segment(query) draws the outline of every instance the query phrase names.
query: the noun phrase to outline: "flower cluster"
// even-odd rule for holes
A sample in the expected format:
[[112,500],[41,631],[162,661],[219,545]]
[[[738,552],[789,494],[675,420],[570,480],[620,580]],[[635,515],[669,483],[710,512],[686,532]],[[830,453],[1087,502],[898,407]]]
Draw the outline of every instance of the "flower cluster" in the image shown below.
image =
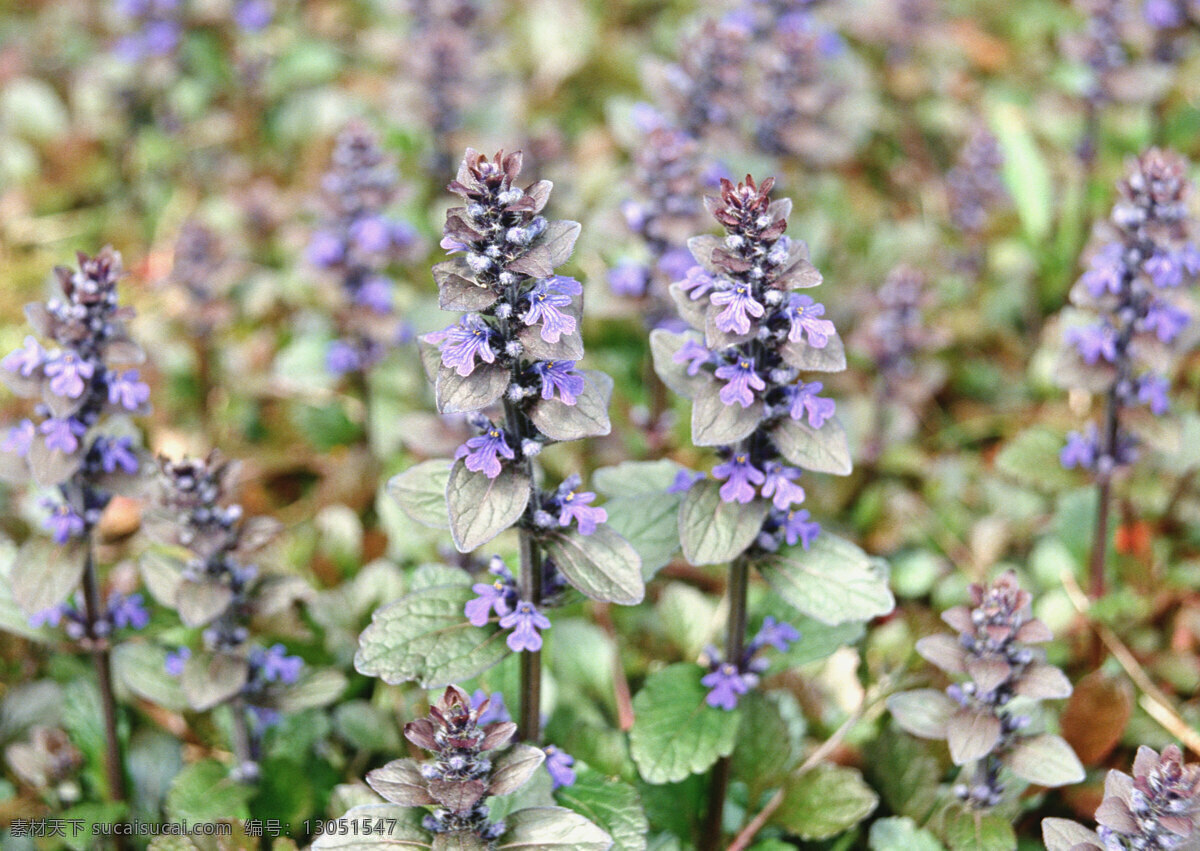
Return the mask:
[[211,228],[195,219],[188,219],[182,226],[175,243],[170,282],[182,289],[187,296],[187,321],[198,337],[206,337],[218,324],[229,319],[229,304],[226,298],[227,265],[221,240]]
[[1116,770],[1109,771],[1106,779],[1104,799],[1096,812],[1097,828],[1094,832],[1062,819],[1047,819],[1043,824],[1049,851],[1170,851],[1194,847],[1200,835],[1200,763],[1184,764],[1182,749],[1171,744],[1159,754],[1149,747],[1140,747],[1135,758],[1132,776]]
[[118,0],[115,11],[123,19],[127,33],[119,39],[115,47],[115,52],[118,57],[130,63],[142,62],[153,57],[170,56],[179,46],[182,30],[183,0]]
[[[835,402],[820,395],[824,384],[800,380],[802,369],[836,371],[844,368],[844,351],[832,322],[824,318],[824,306],[794,289],[819,285],[822,276],[807,260],[807,246],[784,235],[790,201],[769,201],[773,178],[757,186],[749,176],[744,184],[722,181],[721,197],[707,199],[708,207],[727,232],[725,238],[698,237],[688,242],[697,264],[671,289],[682,316],[705,336],[655,331],[652,337],[672,352],[670,360],[656,356],[656,369],[670,386],[693,397],[693,437],[700,445],[715,445],[722,462],[713,469],[724,502],[748,503],[760,497],[772,505],[757,544],[765,550],[777,549],[781,542],[810,544],[818,529],[798,507],[805,500],[804,488],[797,483],[805,456],[794,449],[800,441],[832,432]],[[840,465],[824,472],[849,472]]]
[[983,233],[993,210],[1009,196],[999,173],[1004,161],[997,139],[985,126],[979,126],[970,135],[960,149],[955,163],[946,176],[946,188],[951,224],[966,236],[976,238]]
[[104,612],[96,617],[90,627],[77,593],[74,604],[64,602],[28,617],[30,626],[37,627],[47,626],[62,627],[67,637],[74,641],[105,640],[116,631],[122,629],[141,630],[149,624],[150,616],[145,606],[142,595],[137,593],[126,595],[118,591],[111,591],[108,596]]
[[924,324],[922,312],[930,300],[924,276],[912,267],[898,266],[889,273],[883,285],[876,293],[872,311],[855,334],[855,344],[870,357],[878,373],[889,388],[913,372],[915,356],[930,346],[937,338]]
[[[955,765],[977,764],[972,781],[955,786],[955,795],[973,807],[990,808],[1001,802],[1004,791],[1000,769],[1005,759],[1018,747],[1032,716],[1011,711],[1010,703],[1017,697],[1035,701],[1068,697],[1073,689],[1063,672],[1044,661],[1044,654],[1027,645],[1048,642],[1053,636],[1047,626],[1031,614],[1032,595],[1020,588],[1014,574],[1008,571],[989,587],[970,586],[971,606],[958,606],[945,612],[942,619],[959,633],[957,637],[941,634],[923,638],[917,642],[917,653],[951,676],[966,676],[964,681],[953,683],[942,693],[930,690],[902,693],[889,700],[889,708],[900,725],[917,736],[946,739]],[[915,705],[929,717],[942,718],[941,724],[914,723],[909,710]]]
[[1074,5],[1086,16],[1083,30],[1065,39],[1065,52],[1088,69],[1088,81],[1083,94],[1088,116],[1087,132],[1078,147],[1078,155],[1086,162],[1091,162],[1095,156],[1097,125],[1100,108],[1122,97],[1122,75],[1130,65],[1131,57],[1125,42],[1125,31],[1129,24],[1132,11],[1125,0],[1075,0]]
[[419,247],[415,231],[410,224],[390,218],[386,212],[399,190],[396,170],[366,126],[357,122],[347,127],[336,139],[330,168],[322,180],[322,222],[311,238],[306,253],[311,264],[337,277],[343,305],[338,317],[341,338],[332,344],[327,355],[327,367],[335,374],[365,371],[383,357],[389,347],[404,339],[407,327],[393,315],[393,280],[387,276],[387,267],[412,256]]
[[1192,319],[1181,298],[1181,289],[1194,284],[1200,272],[1200,251],[1195,240],[1196,224],[1186,208],[1191,189],[1185,160],[1172,152],[1152,149],[1132,162],[1119,186],[1120,196],[1101,235],[1101,244],[1091,254],[1089,266],[1070,293],[1073,305],[1095,318],[1086,324],[1068,328],[1063,337],[1068,345],[1066,378],[1073,385],[1107,394],[1104,426],[1070,434],[1060,460],[1065,467],[1080,467],[1103,477],[1133,460],[1137,441],[1130,425],[1144,406],[1156,417],[1167,411],[1169,382],[1161,370],[1164,359]]
[[[282,687],[296,684],[304,673],[305,663],[301,657],[288,655],[285,646],[277,643],[265,649],[257,646],[251,648],[247,657],[245,679],[237,694],[256,723],[256,732],[260,738],[263,731],[280,720],[280,712],[275,706]],[[164,664],[165,672],[174,677],[182,677],[192,653],[188,647],[180,646],[167,653]],[[252,764],[239,766],[243,772],[256,770]],[[253,750],[257,750],[257,743],[252,743]]]
[[737,660],[724,660],[719,650],[714,646],[709,646],[704,650],[709,664],[709,672],[701,680],[702,684],[710,689],[705,701],[711,706],[728,711],[735,709],[739,698],[758,685],[761,675],[770,664],[757,654],[769,645],[780,652],[786,652],[790,643],[800,640],[800,633],[789,624],[776,621],[772,616],[767,616],[760,629],[745,648]]
[[136,366],[145,356],[127,336],[125,324],[133,315],[133,309],[118,307],[117,282],[122,274],[120,254],[107,247],[93,259],[79,253],[80,271],[59,267],[55,270],[63,295],[42,303],[31,303],[25,311],[36,332],[54,344],[46,348],[33,336],[27,336],[22,346],[0,361],[0,375],[18,395],[38,399],[32,419],[25,419],[10,429],[0,445],[0,471],[15,479],[31,474],[39,484],[57,486],[59,498],[42,503],[50,510],[45,525],[59,544],[89,536],[116,489],[130,485],[141,464],[130,439],[101,433],[106,415],[148,413],[150,390]]
[[[477,583],[471,588],[477,597],[466,604],[465,613],[471,625],[482,627],[490,621],[493,613],[499,618],[500,628],[512,630],[507,639],[508,646],[515,652],[540,650],[543,642],[540,631],[551,628],[550,621],[533,602],[521,599],[518,584],[511,571],[499,556],[492,556],[487,572],[496,578],[490,583]],[[552,559],[544,557],[542,565],[541,607],[551,605],[566,586]]]
[[665,92],[680,129],[690,138],[703,139],[734,127],[744,112],[746,66],[750,42],[750,32],[744,21],[732,16],[720,20],[706,19],[698,31],[681,45],[679,62],[665,70]]
[[[575,758],[555,745],[548,745],[542,748],[545,758],[544,766],[551,779],[553,790],[573,785],[576,779],[576,774],[573,767]],[[512,721],[502,694],[496,693],[489,696],[481,689],[476,689],[471,696],[471,705],[478,713],[477,723],[482,727],[496,721]]]

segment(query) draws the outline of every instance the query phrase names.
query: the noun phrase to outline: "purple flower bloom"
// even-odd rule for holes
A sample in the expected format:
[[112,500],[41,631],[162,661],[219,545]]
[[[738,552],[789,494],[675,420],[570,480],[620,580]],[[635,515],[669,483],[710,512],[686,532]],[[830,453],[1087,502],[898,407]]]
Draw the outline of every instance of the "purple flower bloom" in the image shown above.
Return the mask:
[[512,651],[519,652],[527,650],[533,652],[542,648],[542,638],[538,631],[550,628],[552,622],[530,602],[520,601],[514,610],[501,618],[500,626],[505,629],[513,629],[506,642]]
[[684,493],[688,491],[694,483],[705,478],[705,474],[701,472],[696,472],[685,469],[681,469],[677,473],[672,483],[667,489],[667,493]]
[[707,704],[715,708],[731,711],[736,708],[739,696],[745,694],[749,691],[749,686],[735,664],[723,663],[702,678],[701,683],[711,689],[705,699]]
[[171,20],[150,21],[146,26],[144,32],[144,41],[145,51],[152,55],[166,55],[174,51],[179,42],[180,34],[180,28],[178,22]]
[[306,253],[308,261],[315,266],[325,269],[331,268],[344,261],[346,248],[342,239],[334,233],[327,231],[317,231],[311,236]]
[[139,463],[137,456],[133,451],[131,438],[103,438],[97,439],[95,446],[100,455],[101,466],[105,473],[114,473],[119,469],[124,473],[132,475],[138,471]]
[[120,373],[111,373],[108,377],[108,399],[111,404],[119,404],[128,411],[136,411],[149,401],[150,389],[148,385],[140,380],[140,372],[136,369],[131,369]]
[[572,406],[576,404],[576,397],[583,392],[585,385],[584,377],[574,369],[575,361],[540,361],[533,364],[531,368],[541,380],[541,398],[547,400],[552,399],[556,388],[563,403]]
[[694,264],[687,272],[683,279],[677,282],[679,287],[689,294],[689,298],[694,301],[699,300],[716,286],[716,282],[703,267]]
[[561,311],[560,308],[571,306],[571,296],[582,294],[582,286],[572,278],[561,276],[552,276],[537,283],[523,298],[528,304],[528,308],[521,317],[526,325],[543,324],[540,333],[543,340],[550,343],[557,343],[563,334],[572,334],[576,328],[576,321],[574,317]]
[[1169,389],[1169,382],[1161,376],[1150,374],[1144,374],[1138,381],[1137,398],[1140,403],[1147,404],[1154,415],[1160,416],[1166,413],[1169,407],[1168,393]]
[[1063,467],[1069,469],[1076,467],[1084,469],[1091,469],[1095,464],[1098,448],[1098,434],[1094,425],[1090,425],[1086,434],[1074,431],[1070,432],[1067,437],[1067,442],[1060,453],[1060,462]]
[[515,452],[508,446],[504,431],[492,426],[484,434],[468,439],[465,445],[459,447],[455,454],[455,459],[464,458],[467,469],[476,472],[484,472],[488,478],[495,478],[502,472],[498,454],[509,460],[515,459]]
[[478,595],[475,599],[467,602],[465,606],[465,613],[470,624],[477,627],[485,626],[489,621],[492,610],[501,617],[509,613],[509,606],[507,600],[509,589],[508,584],[500,579],[491,584],[483,583],[477,583],[472,586],[472,591]]
[[358,304],[369,309],[378,314],[388,314],[392,308],[392,289],[391,282],[386,278],[377,275],[369,277],[365,280],[355,295],[355,299]]
[[798,641],[800,637],[799,632],[787,622],[777,622],[773,616],[767,615],[762,626],[751,642],[752,653],[765,646],[772,646],[780,652],[786,652],[790,643]]
[[790,324],[788,339],[797,344],[806,334],[808,344],[815,348],[824,348],[828,343],[829,338],[836,333],[835,326],[831,321],[819,318],[825,313],[824,305],[814,302],[811,297],[794,293],[789,296],[787,306],[781,311]]
[[497,722],[511,721],[511,715],[507,709],[502,692],[495,692],[489,695],[481,689],[476,689],[471,696],[471,708],[478,710],[485,700],[489,701],[487,708],[477,716],[476,723],[481,727]]
[[191,652],[188,647],[182,646],[173,651],[169,651],[166,655],[164,667],[169,676],[178,677],[182,676],[186,662],[191,656]]
[[1065,338],[1068,344],[1074,345],[1086,363],[1093,366],[1101,359],[1111,362],[1115,362],[1117,356],[1116,349],[1116,334],[1114,329],[1106,323],[1080,328],[1072,328],[1067,331]]
[[439,241],[439,246],[450,254],[459,253],[468,250],[468,246],[464,243],[450,236],[445,236]]
[[29,377],[46,362],[46,353],[36,339],[32,336],[26,336],[22,347],[15,350],[0,361],[0,366],[11,372],[18,373],[24,377]]
[[1177,0],[1146,0],[1143,7],[1144,18],[1151,27],[1158,29],[1170,29],[1181,26],[1184,22],[1182,11]]
[[752,390],[764,390],[766,385],[762,378],[755,372],[755,359],[742,356],[735,363],[723,365],[715,369],[716,378],[727,379],[728,383],[720,391],[720,400],[727,405],[737,403],[746,408],[753,404],[755,398]]
[[74,453],[79,447],[79,438],[86,434],[87,429],[85,425],[72,417],[64,418],[50,418],[42,422],[38,427],[38,431],[44,436],[47,448],[60,451],[68,455]]
[[68,350],[60,353],[44,362],[44,373],[51,379],[49,385],[51,392],[61,397],[75,399],[80,397],[86,388],[87,382],[94,374],[95,366],[92,362],[80,359],[76,353]]
[[438,332],[426,335],[425,340],[439,345],[443,364],[450,368],[454,368],[459,375],[465,377],[470,375],[474,370],[476,357],[487,363],[493,363],[497,357],[491,346],[491,328],[478,314],[468,313],[458,323]]
[[623,260],[608,272],[608,282],[613,293],[617,296],[631,298],[640,298],[646,294],[649,283],[649,271],[644,265],[630,260]]
[[67,615],[69,608],[66,603],[62,603],[32,614],[28,618],[29,627],[38,628],[45,626],[57,627],[60,623],[63,617]]
[[267,0],[241,0],[234,9],[234,17],[236,24],[244,31],[253,33],[261,31],[271,22],[273,15],[272,3]]
[[725,309],[715,317],[716,327],[727,333],[746,334],[750,331],[750,316],[762,317],[766,309],[754,298],[750,285],[738,282],[731,289],[714,292],[710,298],[710,302],[715,305],[726,305]]
[[823,382],[814,382],[806,383],[800,382],[788,389],[791,403],[789,413],[791,418],[795,420],[803,419],[807,415],[808,422],[814,428],[819,429],[835,413],[836,404],[833,400],[816,395],[823,389]]
[[764,497],[773,497],[773,504],[777,509],[785,511],[795,504],[802,503],[806,497],[804,489],[800,486],[793,483],[801,474],[801,469],[785,466],[773,460],[765,464],[765,480],[760,493]]
[[736,453],[729,460],[713,468],[713,477],[719,480],[727,480],[719,492],[721,499],[726,502],[748,503],[755,498],[756,492],[753,486],[764,484],[765,474],[751,463],[746,453]]
[[350,342],[343,340],[335,340],[330,345],[326,354],[326,366],[329,372],[335,375],[342,375],[358,370],[364,365],[358,349]]
[[695,266],[695,261],[688,249],[676,247],[667,250],[658,260],[657,267],[669,280],[679,280],[686,277],[690,269]]
[[1126,269],[1124,258],[1124,246],[1118,242],[1105,244],[1090,260],[1090,268],[1079,278],[1093,298],[1100,298],[1106,293],[1119,294],[1124,281]]
[[24,419],[16,425],[10,428],[1,449],[6,452],[11,452],[23,457],[27,455],[37,430],[30,419]]
[[548,745],[543,749],[546,756],[544,764],[552,780],[552,791],[562,787],[573,785],[576,779],[576,774],[571,767],[575,761],[572,756],[553,745]]
[[114,628],[131,628],[137,630],[143,629],[149,624],[150,616],[144,605],[143,595],[137,593],[127,596],[117,592],[111,592],[108,598],[107,605],[108,617]]
[[677,363],[688,363],[687,374],[691,376],[697,375],[703,365],[710,362],[713,353],[695,339],[688,338],[680,348],[673,356],[673,361]]
[[1165,302],[1159,301],[1150,306],[1147,310],[1144,319],[1144,329],[1155,333],[1160,342],[1170,344],[1189,323],[1189,315],[1183,310]]
[[789,511],[784,519],[782,527],[787,545],[794,546],[798,540],[806,551],[820,533],[820,524],[810,520],[810,513],[806,510],[801,509]]
[[1158,250],[1143,262],[1143,269],[1150,278],[1155,286],[1159,288],[1172,288],[1179,287],[1184,281],[1184,270],[1181,255]]
[[571,476],[564,484],[565,488],[561,487],[556,497],[560,505],[559,526],[568,527],[573,519],[577,522],[580,534],[586,536],[593,534],[597,524],[607,521],[606,509],[589,506],[597,496],[591,492],[578,492],[573,488],[578,486],[579,476]]
[[280,682],[284,684],[293,684],[298,680],[304,666],[303,658],[296,656],[287,656],[285,646],[281,644],[276,644],[264,651],[257,648],[251,653],[251,664],[258,668],[266,682]]
[[74,538],[82,537],[86,528],[85,520],[77,513],[72,506],[65,502],[55,503],[47,500],[42,503],[43,507],[49,508],[52,512],[43,522],[43,527],[52,533],[54,542],[61,545]]
[[381,253],[386,251],[391,247],[392,237],[391,227],[388,221],[381,216],[367,216],[356,220],[349,226],[349,235],[359,250],[368,253]]

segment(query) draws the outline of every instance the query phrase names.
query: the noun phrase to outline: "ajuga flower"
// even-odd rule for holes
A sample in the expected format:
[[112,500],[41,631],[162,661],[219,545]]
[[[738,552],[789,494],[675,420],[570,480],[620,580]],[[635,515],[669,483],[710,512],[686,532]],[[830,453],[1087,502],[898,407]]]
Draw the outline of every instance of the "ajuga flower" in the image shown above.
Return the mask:
[[1004,159],[997,140],[985,126],[979,126],[972,132],[959,150],[955,164],[946,175],[946,184],[951,224],[968,237],[977,237],[985,230],[990,215],[995,208],[1009,196],[1000,175]]
[[750,33],[744,22],[732,17],[719,20],[707,19],[699,30],[681,45],[678,62],[665,71],[666,93],[680,129],[692,139],[701,139],[733,126],[740,115],[745,95],[745,69]]
[[388,209],[400,190],[395,168],[380,148],[375,136],[361,123],[350,124],[337,138],[330,168],[322,180],[322,218],[308,245],[308,261],[336,278],[342,295],[338,319],[340,337],[328,353],[327,364],[332,372],[363,371],[379,360],[390,346],[406,338],[407,326],[392,315],[392,280],[385,274],[389,266],[410,259],[420,249],[413,227],[388,216]]
[[771,616],[766,616],[760,630],[743,650],[740,658],[736,662],[723,660],[721,653],[713,646],[706,647],[705,654],[709,661],[709,671],[700,682],[710,690],[705,701],[711,706],[728,711],[735,709],[739,698],[756,686],[769,663],[757,654],[769,645],[780,652],[786,652],[790,644],[800,639],[800,634],[790,624],[778,622]]
[[143,62],[149,58],[169,55],[175,52],[180,42],[182,26],[183,0],[120,0],[116,5],[117,14],[124,19],[126,34],[116,43],[115,52],[120,58],[130,63]]
[[1195,847],[1200,835],[1200,764],[1185,764],[1181,748],[1171,744],[1159,754],[1147,746],[1139,747],[1134,763],[1132,776],[1116,770],[1109,771],[1106,779],[1104,799],[1096,812],[1097,828],[1094,832],[1072,822],[1061,819],[1047,819],[1042,822],[1047,851],[1179,851]]
[[68,638],[86,645],[91,645],[108,640],[118,629],[142,630],[149,624],[150,616],[141,594],[127,595],[114,591],[109,593],[104,610],[89,622],[86,607],[80,594],[76,594],[73,603],[64,602],[29,616],[28,623],[34,627],[50,626],[61,627]]
[[917,652],[952,677],[966,677],[941,692],[931,689],[899,693],[890,698],[887,705],[899,725],[916,736],[947,740],[954,764],[975,767],[970,779],[955,786],[954,794],[973,807],[990,808],[1001,802],[1006,791],[1000,769],[1004,766],[1029,783],[1049,786],[1081,781],[1084,772],[1069,745],[1056,736],[1026,734],[1032,716],[1014,712],[1009,705],[1017,697],[1035,701],[1068,697],[1073,689],[1062,671],[1044,661],[1044,654],[1029,646],[1049,641],[1053,634],[1031,614],[1031,595],[1019,588],[1014,573],[1005,573],[991,587],[970,586],[972,607],[960,606],[946,611],[942,618],[960,634],[956,637],[936,634],[917,641]]

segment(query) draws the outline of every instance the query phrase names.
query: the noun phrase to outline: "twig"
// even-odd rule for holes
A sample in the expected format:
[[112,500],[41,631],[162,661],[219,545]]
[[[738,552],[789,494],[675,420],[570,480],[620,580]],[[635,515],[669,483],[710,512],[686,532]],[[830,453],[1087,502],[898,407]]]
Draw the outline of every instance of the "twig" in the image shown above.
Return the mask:
[[618,725],[620,730],[627,732],[632,728],[635,719],[632,703],[631,691],[621,659],[616,630],[610,615],[610,603],[601,603],[596,606],[595,613],[596,621],[602,629],[614,642],[614,650],[612,658],[614,693],[618,716]]

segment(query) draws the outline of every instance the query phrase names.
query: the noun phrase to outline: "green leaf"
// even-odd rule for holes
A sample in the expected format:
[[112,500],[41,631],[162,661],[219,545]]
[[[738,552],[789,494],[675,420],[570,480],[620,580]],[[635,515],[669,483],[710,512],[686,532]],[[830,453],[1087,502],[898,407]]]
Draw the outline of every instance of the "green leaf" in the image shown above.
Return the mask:
[[509,653],[503,633],[491,626],[475,627],[467,622],[464,610],[465,604],[476,596],[467,585],[424,589],[374,612],[371,625],[361,634],[354,667],[361,673],[381,678],[392,685],[414,680],[426,688],[435,688],[473,677],[497,663]]
[[600,828],[579,814],[567,809],[558,807],[545,807],[520,810],[506,817],[507,830],[497,845],[498,851],[505,849],[526,849],[530,851],[606,851],[613,846],[613,839]]
[[650,578],[679,552],[679,511],[682,501],[682,495],[664,492],[647,499],[645,494],[612,498],[603,505],[607,513],[606,525],[628,541],[641,558],[641,573],[644,579]]
[[783,802],[773,816],[773,821],[806,840],[826,839],[841,833],[856,825],[876,808],[879,798],[864,781],[857,770],[839,766],[821,765],[792,779],[784,788]]
[[887,707],[900,727],[911,734],[922,738],[941,740],[946,738],[950,718],[958,711],[959,706],[942,691],[934,689],[921,689],[893,694],[887,700]]
[[463,377],[455,370],[439,362],[435,390],[437,408],[442,413],[461,413],[480,410],[497,401],[504,393],[512,379],[510,369],[493,364],[477,364],[469,375]]
[[888,587],[886,564],[869,556],[852,543],[823,531],[807,550],[797,547],[787,548],[756,561],[757,566],[772,588],[788,603],[803,613],[827,624],[835,625],[849,621],[865,621],[891,612],[894,607],[894,599]]
[[1021,484],[1049,492],[1059,492],[1074,485],[1078,480],[1078,476],[1062,467],[1059,456],[1064,444],[1063,435],[1043,427],[1034,427],[1023,431],[1007,442],[997,455],[995,463],[997,469]]
[[848,476],[852,471],[853,465],[844,428],[836,417],[828,418],[819,429],[814,429],[806,419],[798,420],[786,416],[770,434],[781,454],[789,461],[809,471]]
[[674,360],[675,355],[689,339],[700,341],[700,335],[688,332],[678,333],[660,328],[650,331],[650,346],[655,372],[665,385],[679,395],[689,399],[694,398],[699,389],[710,381],[705,374],[687,375],[687,363],[679,363]]
[[693,484],[682,500],[678,521],[679,537],[685,559],[693,565],[719,564],[731,561],[747,549],[760,532],[769,508],[769,502],[757,498],[748,503],[726,502],[719,497],[720,483],[709,477]]
[[313,670],[298,682],[282,689],[274,701],[279,711],[294,712],[310,708],[327,706],[335,702],[344,692],[347,686],[347,678],[340,670],[330,669]]
[[1004,756],[1003,761],[1015,774],[1030,783],[1047,787],[1056,787],[1082,782],[1085,776],[1084,768],[1070,745],[1062,738],[1055,735],[1043,734],[1018,739],[1010,751]]
[[869,835],[869,851],[945,851],[944,847],[930,831],[919,828],[912,819],[905,817],[889,817],[873,822]]
[[176,591],[176,603],[182,622],[189,627],[198,627],[208,624],[224,612],[233,600],[233,589],[219,581],[195,581],[183,578]]
[[691,418],[692,440],[698,446],[714,446],[735,444],[755,430],[763,416],[763,405],[760,399],[744,409],[740,404],[726,405],[719,397],[720,388],[714,380],[707,380],[696,387]]
[[734,777],[741,778],[756,794],[781,784],[794,763],[791,733],[775,702],[766,695],[758,692],[753,692],[739,700],[739,712],[743,714],[742,726],[753,734],[741,736],[732,755],[732,770]]
[[112,661],[114,672],[121,683],[135,694],[173,711],[182,711],[190,707],[183,692],[179,678],[171,676],[165,670],[166,649],[150,643],[129,641],[117,645],[113,648]]
[[226,653],[218,653],[214,655],[194,655],[186,661],[181,679],[182,690],[191,708],[197,711],[206,711],[233,697],[246,685],[250,669],[245,658]]
[[945,808],[934,821],[941,823],[942,838],[951,851],[1014,851],[1017,847],[1017,840],[1010,821],[1001,815],[986,814],[955,803]]
[[525,472],[506,464],[496,478],[490,480],[484,473],[467,470],[463,460],[454,461],[448,482],[446,494],[451,532],[456,546],[460,552],[471,552],[513,525],[523,514],[530,498],[531,481]]
[[83,575],[85,560],[85,547],[81,541],[73,539],[64,545],[55,545],[44,539],[36,538],[22,547],[11,569],[10,580],[13,599],[27,615],[37,614],[62,602],[78,587]]
[[529,418],[542,433],[555,440],[568,441],[606,435],[612,431],[608,412],[614,384],[612,378],[605,373],[589,370],[582,370],[585,380],[584,390],[576,397],[575,405],[566,405],[558,395],[549,400],[539,399],[529,410]]
[[418,523],[432,528],[450,529],[446,499],[447,487],[453,462],[447,459],[435,459],[420,463],[392,477],[387,484],[387,492],[393,497],[408,516]]
[[578,361],[584,357],[584,348],[580,330],[582,326],[583,296],[572,296],[570,304],[563,307],[562,312],[576,319],[576,329],[568,334],[562,334],[556,343],[547,342],[541,335],[543,324],[522,325],[517,332],[517,338],[523,348],[523,356],[532,361],[558,361],[565,360]]
[[947,723],[947,732],[946,736],[951,758],[956,765],[964,765],[986,756],[996,747],[1001,735],[1001,723],[993,713],[984,710],[958,709]]
[[1070,851],[1078,845],[1093,845],[1098,849],[1102,848],[1103,844],[1097,833],[1071,820],[1059,818],[1047,818],[1042,821],[1043,840],[1047,851]]
[[600,468],[593,473],[591,479],[593,485],[598,492],[610,498],[646,494],[661,495],[672,485],[679,471],[685,469],[679,464],[666,458],[654,461],[626,461],[614,466]]
[[843,341],[836,331],[829,336],[827,344],[821,348],[817,348],[805,341],[793,342],[786,338],[779,352],[788,365],[804,371],[837,372],[845,370],[847,364]]
[[545,760],[546,754],[539,748],[524,744],[518,743],[512,745],[493,761],[493,769],[487,794],[500,796],[513,793],[524,785]]
[[700,682],[706,671],[697,665],[680,662],[650,675],[634,700],[635,722],[630,734],[631,755],[642,777],[649,783],[658,784],[679,781],[690,775],[705,771],[721,757],[730,755],[734,748],[741,715],[738,711],[727,711],[709,706],[705,701],[708,691]]
[[989,110],[989,122],[1003,152],[1004,159],[1002,173],[1012,197],[1025,233],[1033,241],[1039,241],[1049,233],[1054,206],[1046,201],[1055,196],[1050,171],[1036,144],[1027,115],[1014,103],[994,103]]
[[[421,821],[427,810],[377,803],[354,806],[341,817],[348,823],[355,822],[362,826],[370,824],[373,832],[368,836],[363,830],[357,836],[352,829],[345,834],[325,834],[318,837],[311,846],[314,851],[383,851],[389,849],[432,849],[432,839],[421,826]],[[384,832],[373,831],[383,821]],[[394,821],[394,825],[387,824]]]
[[578,813],[607,832],[613,841],[613,851],[646,851],[649,826],[636,789],[620,780],[610,779],[589,768],[578,771],[576,781],[570,786],[560,788],[556,794],[560,804]]
[[247,818],[249,814],[246,805],[253,792],[253,787],[239,783],[230,778],[228,768],[216,760],[204,760],[186,766],[176,777],[166,798],[166,812],[172,821],[207,822]]
[[591,535],[583,536],[575,527],[565,532],[555,531],[547,532],[541,540],[543,547],[554,560],[560,572],[571,585],[590,598],[625,605],[634,605],[643,599],[645,591],[640,558],[632,546],[606,524],[600,524]]

